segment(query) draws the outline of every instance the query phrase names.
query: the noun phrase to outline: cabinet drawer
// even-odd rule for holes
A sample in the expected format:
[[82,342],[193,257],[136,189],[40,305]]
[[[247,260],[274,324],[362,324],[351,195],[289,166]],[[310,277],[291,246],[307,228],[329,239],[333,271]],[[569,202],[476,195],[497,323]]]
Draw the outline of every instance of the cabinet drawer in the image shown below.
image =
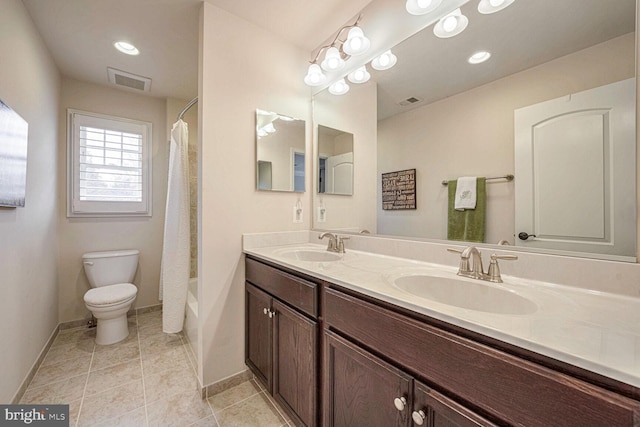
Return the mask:
[[489,347],[438,329],[418,321],[353,297],[333,289],[327,289],[323,305],[326,326],[339,331],[377,352],[395,361],[405,368],[472,405],[512,425],[549,427],[555,425],[588,427],[605,426],[640,426],[640,403],[582,381]]
[[318,315],[317,292],[317,285],[251,259],[247,257],[246,262],[246,280],[261,288],[272,295],[316,319]]

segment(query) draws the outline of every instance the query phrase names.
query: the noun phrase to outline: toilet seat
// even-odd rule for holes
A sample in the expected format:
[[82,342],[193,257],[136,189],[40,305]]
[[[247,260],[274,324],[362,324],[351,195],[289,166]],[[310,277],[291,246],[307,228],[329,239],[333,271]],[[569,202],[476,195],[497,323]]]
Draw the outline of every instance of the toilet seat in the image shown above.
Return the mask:
[[87,306],[98,307],[107,307],[117,305],[131,301],[136,297],[137,291],[136,286],[130,283],[123,283],[119,284],[109,285],[97,288],[93,288],[87,291],[84,296],[84,300]]

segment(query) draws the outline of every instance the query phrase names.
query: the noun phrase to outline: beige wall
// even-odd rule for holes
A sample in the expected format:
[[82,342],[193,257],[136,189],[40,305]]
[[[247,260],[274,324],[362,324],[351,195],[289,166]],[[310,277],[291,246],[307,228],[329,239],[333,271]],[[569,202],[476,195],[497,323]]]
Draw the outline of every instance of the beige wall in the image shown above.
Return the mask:
[[[244,261],[242,253],[242,232],[303,230],[310,228],[310,193],[260,192],[256,190],[255,161],[255,109],[260,108],[307,120],[307,152],[311,152],[309,91],[302,79],[306,73],[308,54],[260,28],[205,2],[201,16],[200,73],[199,80],[200,166],[200,183],[199,302],[199,356],[201,362],[201,380],[207,385],[246,369],[244,362]],[[292,210],[299,198],[304,205],[303,224],[292,223]],[[308,157],[306,171],[312,166]],[[310,188],[310,176],[305,185]]]
[[[379,122],[378,127],[378,173],[417,168],[417,211],[383,211],[378,202],[378,233],[387,234],[446,239],[447,229],[447,188],[439,183],[445,179],[454,179],[459,176],[501,176],[514,173],[514,110],[529,105],[635,76],[635,38],[633,34],[623,36],[440,101]],[[501,238],[514,242],[514,183],[499,182],[487,184],[486,243],[497,243]]]
[[373,233],[376,233],[376,169],[377,111],[376,107],[377,87],[372,81],[361,85],[351,84],[350,92],[341,96],[332,95],[326,90],[314,96],[314,126],[321,125],[353,134],[354,170],[353,196],[343,196],[317,193],[317,168],[314,161],[314,178],[313,189],[316,207],[323,205],[325,209],[326,223],[313,222],[317,229],[344,229],[357,231],[366,229]]
[[20,0],[3,0],[0,15],[0,98],[29,123],[29,129],[26,201],[24,208],[0,208],[0,286],[2,290],[0,301],[0,362],[0,402],[10,404],[58,323],[58,293],[56,275],[56,221],[58,192],[56,186],[58,118],[57,111],[60,92],[60,76],[53,61]]
[[[83,270],[81,259],[83,252],[122,249],[140,249],[140,261],[134,282],[138,288],[138,295],[134,307],[142,307],[159,304],[158,297],[160,266],[163,236],[167,175],[168,141],[166,130],[166,104],[164,100],[125,91],[64,78],[58,118],[58,191],[60,196],[58,205],[59,221],[58,229],[59,241],[58,249],[59,269],[58,279],[59,287],[59,322],[88,318],[90,314],[84,304],[83,295],[90,288]],[[153,217],[125,218],[67,218],[66,213],[67,158],[66,111],[69,108],[150,122],[153,126],[152,152],[153,164]]]

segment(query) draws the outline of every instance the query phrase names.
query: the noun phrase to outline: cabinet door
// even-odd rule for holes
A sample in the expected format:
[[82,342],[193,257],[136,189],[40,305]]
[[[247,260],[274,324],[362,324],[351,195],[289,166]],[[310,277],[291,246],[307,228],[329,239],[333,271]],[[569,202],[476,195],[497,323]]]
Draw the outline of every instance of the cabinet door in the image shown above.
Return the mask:
[[415,426],[443,427],[492,427],[496,425],[488,421],[461,405],[440,394],[421,383],[415,382],[414,400],[412,418]]
[[245,351],[246,363],[259,380],[266,386],[267,390],[272,391],[272,373],[273,367],[272,360],[272,322],[268,314],[271,309],[271,297],[257,288],[246,282],[245,339]]
[[275,313],[274,322],[274,397],[298,416],[299,420],[307,426],[313,426],[317,425],[316,408],[316,398],[317,376],[316,372],[317,323],[297,313],[275,299],[272,306]]
[[324,426],[329,427],[380,427],[409,426],[411,399],[410,392],[412,380],[408,375],[327,330],[325,334],[325,386],[323,399],[324,415]]

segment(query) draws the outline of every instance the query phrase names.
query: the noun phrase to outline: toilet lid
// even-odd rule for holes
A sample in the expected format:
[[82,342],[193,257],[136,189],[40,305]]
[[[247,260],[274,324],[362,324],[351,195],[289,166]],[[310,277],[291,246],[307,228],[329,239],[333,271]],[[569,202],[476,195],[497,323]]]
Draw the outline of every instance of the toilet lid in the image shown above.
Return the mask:
[[100,306],[116,304],[134,298],[137,293],[137,289],[134,284],[126,283],[109,285],[91,289],[85,293],[84,298],[85,303],[95,306]]

